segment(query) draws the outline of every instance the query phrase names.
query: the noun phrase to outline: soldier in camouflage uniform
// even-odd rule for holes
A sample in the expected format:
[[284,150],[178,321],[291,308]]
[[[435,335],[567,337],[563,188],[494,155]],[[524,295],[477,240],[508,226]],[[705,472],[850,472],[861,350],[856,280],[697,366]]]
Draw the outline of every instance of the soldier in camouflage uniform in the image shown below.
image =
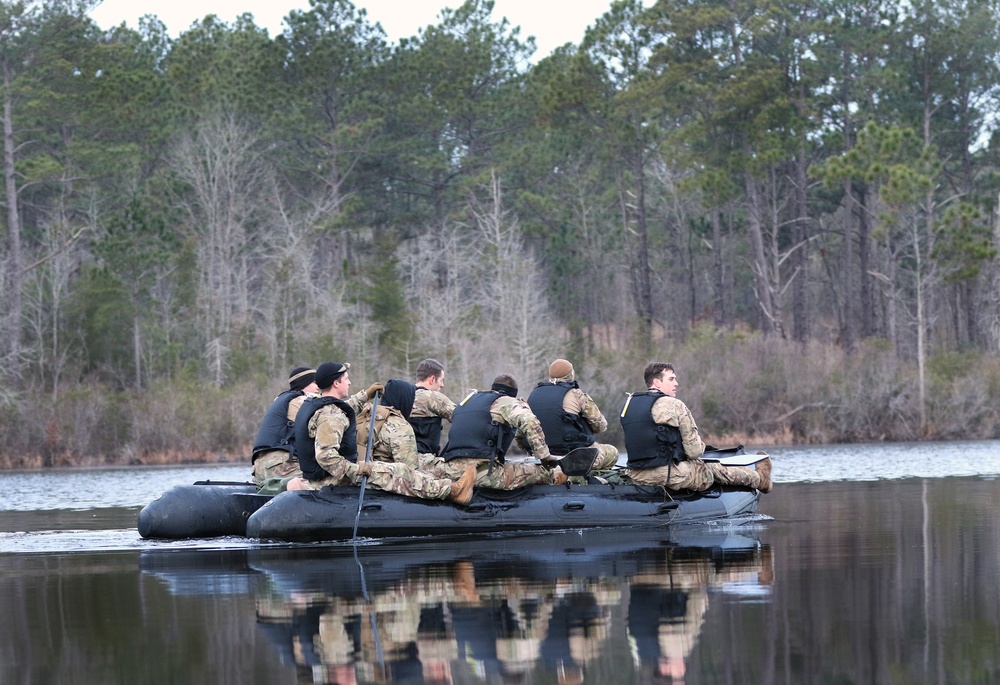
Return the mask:
[[756,464],[756,469],[742,466],[725,466],[716,462],[705,462],[701,457],[705,448],[694,419],[688,407],[675,397],[678,386],[677,377],[671,364],[654,362],[646,367],[644,374],[648,392],[630,394],[621,414],[621,422],[624,432],[628,459],[625,472],[635,483],[645,485],[660,485],[673,490],[705,491],[715,483],[759,489],[764,494],[771,491],[771,462],[768,457]]
[[435,359],[425,359],[418,365],[416,374],[417,378],[415,401],[410,415],[408,419],[414,430],[419,453],[438,455],[442,449],[440,441],[443,419],[450,422],[456,404],[440,391],[444,388],[444,366]]
[[315,369],[302,366],[292,370],[289,379],[289,390],[283,392],[277,396],[268,409],[257,434],[252,454],[252,476],[258,488],[262,487],[271,479],[283,479],[302,476],[295,449],[293,429],[295,417],[300,407],[309,396],[314,396],[319,392],[315,382]]
[[[408,419],[415,403],[416,387],[407,381],[400,379],[391,379],[385,385],[385,390],[376,412],[376,418],[371,456],[374,461],[390,463],[402,463],[414,469],[427,470],[441,464],[441,460],[418,452],[417,440]],[[366,452],[372,412],[372,404],[368,404],[357,414],[358,452]]]
[[[448,499],[464,504],[471,501],[474,471],[469,468],[453,479],[438,478],[402,463],[358,461],[356,412],[362,409],[362,403],[383,389],[382,385],[374,384],[366,391],[348,399],[350,384],[347,364],[326,362],[317,369],[316,380],[323,396],[306,403],[296,420],[296,434],[301,435],[300,458],[304,477],[288,483],[288,490],[319,489],[327,485],[360,484],[365,475],[373,488],[426,499]],[[308,449],[309,437],[314,440],[313,449]]]
[[619,453],[615,445],[596,443],[594,435],[607,429],[607,421],[594,400],[580,388],[575,379],[575,370],[569,360],[557,359],[549,367],[549,381],[538,384],[527,399],[529,405],[542,424],[550,451],[553,455],[564,456],[571,450],[581,447],[592,447],[598,449],[598,455],[591,470],[603,470],[612,468],[617,462]]
[[494,381],[490,391],[474,391],[457,406],[453,414],[448,443],[442,452],[442,472],[452,475],[472,464],[477,469],[476,486],[507,490],[535,484],[563,484],[568,478],[561,470],[526,461],[508,462],[504,457],[513,439],[517,439],[519,445],[539,460],[550,461],[550,455],[540,423],[524,400],[517,399],[517,382],[509,374],[500,374]]

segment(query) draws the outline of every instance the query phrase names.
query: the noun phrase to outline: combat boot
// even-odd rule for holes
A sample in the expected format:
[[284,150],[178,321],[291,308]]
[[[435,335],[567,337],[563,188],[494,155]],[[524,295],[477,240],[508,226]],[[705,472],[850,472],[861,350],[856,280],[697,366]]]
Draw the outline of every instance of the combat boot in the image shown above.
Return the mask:
[[453,483],[447,499],[463,505],[468,504],[472,499],[477,470],[475,466],[469,465],[465,470],[461,477]]
[[755,463],[754,466],[760,479],[760,483],[757,489],[762,493],[769,493],[772,489],[771,473],[772,467],[772,463],[769,457],[761,461]]

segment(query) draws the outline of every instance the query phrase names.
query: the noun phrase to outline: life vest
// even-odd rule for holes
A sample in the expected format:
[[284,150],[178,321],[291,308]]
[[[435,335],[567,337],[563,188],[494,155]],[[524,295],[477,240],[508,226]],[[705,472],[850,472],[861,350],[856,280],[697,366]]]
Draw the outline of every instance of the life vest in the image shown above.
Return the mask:
[[623,429],[627,454],[627,469],[641,469],[652,468],[678,462],[685,458],[680,431],[677,427],[654,423],[652,416],[652,407],[655,402],[666,395],[658,391],[649,391],[633,394],[627,401],[621,416],[621,424]]
[[296,417],[294,430],[300,467],[305,478],[312,481],[322,480],[330,475],[316,460],[315,439],[309,435],[309,423],[313,415],[322,407],[333,404],[346,414],[349,424],[342,437],[339,452],[340,456],[352,462],[357,462],[356,416],[354,410],[343,400],[327,396],[306,399]]
[[503,463],[503,458],[509,448],[515,433],[514,428],[508,424],[495,422],[490,413],[490,407],[501,395],[497,391],[476,391],[456,407],[453,414],[447,443],[441,455],[446,461],[458,458],[473,458],[486,459]]
[[[415,417],[411,414],[408,420],[414,431],[419,453],[439,455],[441,449],[440,441],[443,423],[442,417],[438,416]],[[427,390],[418,386],[416,391]]]
[[567,412],[563,409],[563,402],[566,394],[571,390],[579,387],[577,382],[562,381],[557,383],[541,382],[532,391],[527,400],[532,411],[539,420],[550,452],[555,456],[565,455],[574,449],[591,445],[595,442],[594,434],[588,422],[580,415]]
[[438,455],[441,449],[440,441],[442,432],[443,422],[441,417],[410,417],[409,422],[413,429],[415,436],[419,453]]
[[295,456],[294,420],[288,420],[288,410],[290,402],[295,398],[305,394],[300,390],[286,390],[277,396],[265,413],[254,444],[251,461],[255,461],[261,452],[276,450],[284,450]]

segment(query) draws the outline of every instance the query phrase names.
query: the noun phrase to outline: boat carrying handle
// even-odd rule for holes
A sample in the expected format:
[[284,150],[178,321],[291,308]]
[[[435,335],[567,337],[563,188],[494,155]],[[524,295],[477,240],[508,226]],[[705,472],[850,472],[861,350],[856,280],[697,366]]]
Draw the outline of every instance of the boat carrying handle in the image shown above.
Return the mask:
[[563,509],[569,511],[577,511],[585,509],[585,503],[581,501],[571,501],[563,504]]

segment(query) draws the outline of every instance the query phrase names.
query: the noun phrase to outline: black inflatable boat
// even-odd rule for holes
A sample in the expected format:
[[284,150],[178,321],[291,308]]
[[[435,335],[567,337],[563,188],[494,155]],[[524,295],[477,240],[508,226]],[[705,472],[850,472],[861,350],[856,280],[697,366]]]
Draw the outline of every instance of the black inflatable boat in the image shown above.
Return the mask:
[[[318,491],[259,493],[252,483],[201,481],[188,486],[176,486],[140,510],[137,529],[143,538],[173,539],[236,536],[293,542],[351,540],[357,522],[357,537],[380,538],[481,533],[551,531],[613,527],[649,527],[743,516],[755,513],[759,497],[757,490],[717,487],[706,492],[681,494],[660,488],[626,484],[538,485],[507,492],[478,488],[469,506],[407,497],[367,488],[358,512],[360,489],[353,486],[326,487]],[[743,455],[741,446],[706,458],[740,465],[753,464],[767,455]]]
[[190,485],[176,486],[159,496],[140,511],[138,518],[138,532],[143,538],[166,539],[198,538],[245,535],[247,519],[274,496],[270,494],[258,494],[256,486],[251,483],[200,481]]
[[668,493],[661,488],[630,485],[591,484],[587,485],[537,485],[510,492],[478,490],[470,505],[460,506],[444,501],[414,499],[380,491],[366,490],[361,511],[358,516],[359,489],[350,487],[330,487],[317,491],[283,492],[258,509],[246,520],[246,535],[251,538],[297,542],[343,540],[352,538],[356,518],[358,523],[358,538],[388,538],[435,535],[545,531],[615,527],[667,526],[674,523],[703,521],[755,514],[759,493],[754,490],[723,488],[686,496]]

